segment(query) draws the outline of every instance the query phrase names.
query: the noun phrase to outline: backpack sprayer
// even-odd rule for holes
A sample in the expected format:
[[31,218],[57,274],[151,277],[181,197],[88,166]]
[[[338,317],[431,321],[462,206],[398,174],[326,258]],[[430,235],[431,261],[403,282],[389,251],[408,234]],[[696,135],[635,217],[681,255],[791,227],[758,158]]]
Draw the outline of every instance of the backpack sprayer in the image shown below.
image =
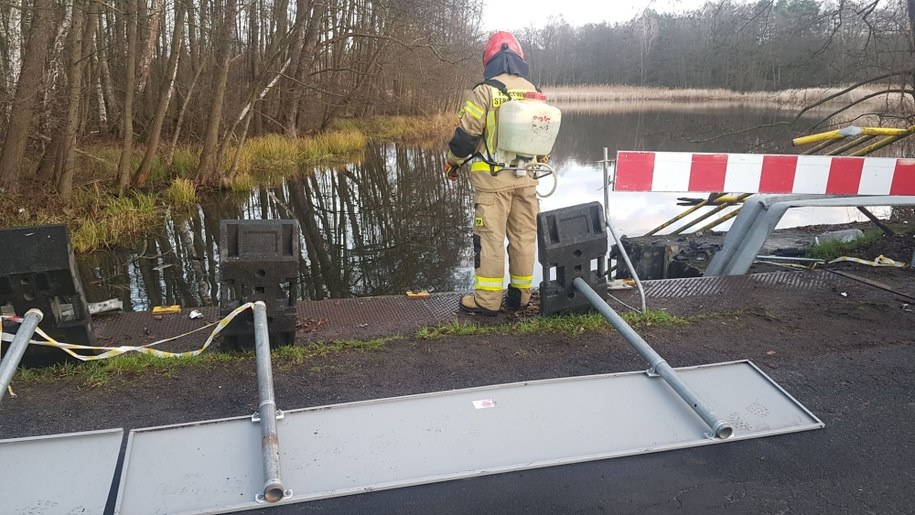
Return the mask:
[[[529,176],[536,180],[549,176],[553,176],[553,185],[546,194],[536,193],[541,199],[551,196],[557,188],[558,180],[554,169],[543,159],[551,153],[558,133],[561,121],[561,110],[546,103],[546,96],[539,92],[526,92],[523,98],[504,102],[499,108],[498,141],[494,154],[486,157],[479,152],[473,156],[490,165],[493,177],[504,171],[511,171],[518,177]],[[502,92],[510,99],[512,98],[506,90]]]
[[547,163],[540,160],[538,156],[546,157],[551,153],[560,127],[561,119],[561,110],[546,103],[546,96],[539,92],[526,92],[523,99],[506,102],[499,107],[498,142],[494,160],[499,163],[508,163],[502,169],[512,171],[519,177],[527,175],[537,180],[549,176],[553,176],[553,183],[547,194],[542,195],[538,192],[538,197],[547,198],[555,192],[558,182],[554,169]]

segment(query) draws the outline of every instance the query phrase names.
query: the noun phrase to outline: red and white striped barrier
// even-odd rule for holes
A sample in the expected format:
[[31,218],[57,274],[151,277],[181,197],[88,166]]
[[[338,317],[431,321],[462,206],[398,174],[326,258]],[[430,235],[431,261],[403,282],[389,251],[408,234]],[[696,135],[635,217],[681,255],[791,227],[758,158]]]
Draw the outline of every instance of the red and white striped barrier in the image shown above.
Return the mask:
[[693,192],[704,192],[853,195],[915,195],[915,159],[906,159],[863,157],[744,154],[718,154],[659,152],[618,152],[617,157],[614,191]]

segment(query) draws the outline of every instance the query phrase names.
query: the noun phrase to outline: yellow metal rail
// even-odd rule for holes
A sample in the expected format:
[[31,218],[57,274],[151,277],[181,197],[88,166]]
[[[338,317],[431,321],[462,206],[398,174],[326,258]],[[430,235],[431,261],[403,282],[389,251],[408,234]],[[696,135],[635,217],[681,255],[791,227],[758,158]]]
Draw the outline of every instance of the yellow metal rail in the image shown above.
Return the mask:
[[862,127],[850,126],[841,129],[795,138],[793,142],[795,146],[800,146],[832,140],[840,140],[848,137],[869,136],[905,137],[915,132],[915,126],[903,129],[899,128]]

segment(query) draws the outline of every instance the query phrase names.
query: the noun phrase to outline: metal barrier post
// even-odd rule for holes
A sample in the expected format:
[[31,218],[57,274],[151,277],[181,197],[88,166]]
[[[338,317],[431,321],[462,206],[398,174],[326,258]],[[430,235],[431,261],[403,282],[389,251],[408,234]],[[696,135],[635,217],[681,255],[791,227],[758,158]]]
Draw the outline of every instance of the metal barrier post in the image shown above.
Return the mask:
[[262,438],[263,467],[265,480],[263,494],[257,496],[258,501],[275,502],[282,500],[286,494],[280,475],[279,446],[277,427],[277,411],[275,402],[266,308],[266,303],[257,300],[254,304],[255,349],[256,355],[259,402],[259,414]]
[[43,313],[37,309],[33,308],[28,310],[24,316],[14,337],[8,349],[6,357],[0,363],[0,401],[6,393],[9,385],[35,331],[43,317]]
[[648,361],[651,367],[649,373],[657,374],[696,412],[711,429],[714,436],[720,439],[728,439],[733,433],[733,428],[727,421],[720,419],[708,405],[689,387],[660,355],[655,351],[581,278],[575,278],[573,282],[574,288],[585,296],[591,304],[627,341],[640,355]]

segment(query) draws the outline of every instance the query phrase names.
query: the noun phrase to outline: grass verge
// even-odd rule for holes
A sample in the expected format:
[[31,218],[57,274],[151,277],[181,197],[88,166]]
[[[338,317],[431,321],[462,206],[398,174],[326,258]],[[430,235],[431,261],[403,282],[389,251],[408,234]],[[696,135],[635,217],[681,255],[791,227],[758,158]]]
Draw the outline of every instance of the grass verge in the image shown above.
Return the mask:
[[[212,352],[194,356],[171,358],[161,358],[144,354],[127,354],[99,361],[65,363],[42,368],[20,368],[14,378],[14,383],[45,383],[61,380],[68,380],[89,388],[105,387],[117,381],[125,382],[150,374],[166,377],[174,377],[182,370],[202,371],[211,370],[221,366],[241,365],[254,359],[253,352],[230,353]],[[606,331],[609,327],[603,317],[597,314],[585,314],[531,319],[512,324],[480,325],[462,323],[457,321],[437,327],[423,328],[416,335],[418,339],[430,340],[453,336],[491,334],[526,334],[555,332],[576,334],[587,331],[593,332]],[[401,335],[363,340],[350,339],[279,347],[271,353],[276,370],[287,370],[326,355],[352,351],[376,351],[395,341],[404,340]],[[632,327],[639,328],[655,325],[689,323],[688,319],[677,317],[662,311],[650,311],[643,314],[627,313],[622,315]]]
[[32,382],[45,383],[63,379],[69,379],[87,387],[93,388],[105,386],[118,379],[127,380],[141,375],[152,374],[168,377],[174,377],[178,371],[183,369],[208,370],[222,364],[237,362],[241,359],[253,358],[253,352],[247,355],[216,352],[194,356],[167,358],[161,358],[145,354],[127,354],[97,361],[81,362],[69,362],[42,368],[20,368],[12,383]]
[[[69,362],[42,368],[20,368],[14,377],[14,388],[16,383],[47,383],[65,379],[90,388],[104,387],[116,381],[128,381],[144,375],[154,375],[174,378],[180,370],[205,371],[228,365],[240,365],[254,360],[254,351],[233,353],[213,352],[192,356],[168,358],[160,358],[152,355],[131,353],[97,361],[81,362]],[[281,347],[272,351],[274,367],[279,370],[287,369],[325,355],[355,350],[377,350],[402,337],[385,337],[368,340],[343,340]],[[250,369],[253,374],[255,367],[252,362]]]
[[[553,332],[574,334],[584,332],[597,332],[609,330],[610,326],[600,314],[587,314],[549,317],[526,320],[511,324],[480,325],[455,321],[440,326],[423,328],[418,331],[417,338],[428,340],[437,339],[453,336],[459,336],[489,334],[528,334]],[[663,311],[649,311],[641,313],[628,312],[621,315],[628,324],[635,328],[641,328],[663,324],[680,324],[689,323],[688,319],[677,317]]]
[[343,340],[311,343],[307,345],[295,345],[280,347],[273,352],[274,366],[280,369],[302,364],[313,359],[327,355],[353,350],[364,351],[378,350],[392,342],[404,339],[398,335],[390,337],[384,337],[367,340]]

